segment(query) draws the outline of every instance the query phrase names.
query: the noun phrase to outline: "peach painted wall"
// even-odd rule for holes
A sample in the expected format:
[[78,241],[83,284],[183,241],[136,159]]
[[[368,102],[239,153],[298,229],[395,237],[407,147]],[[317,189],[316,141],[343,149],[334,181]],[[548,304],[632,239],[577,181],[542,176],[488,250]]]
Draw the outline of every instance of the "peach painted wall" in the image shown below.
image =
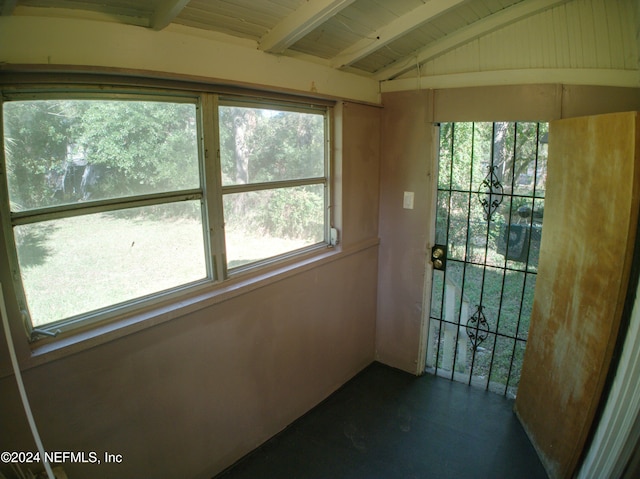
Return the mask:
[[[432,91],[412,91],[385,94],[384,98],[380,200],[380,262],[378,290],[378,309],[376,345],[376,357],[380,361],[410,372],[419,374],[424,369],[420,357],[420,348],[422,331],[423,291],[426,283],[429,279],[425,272],[425,254],[428,244],[430,227],[431,189],[433,130],[431,117]],[[403,209],[404,191],[414,193],[414,209]]]
[[[53,451],[92,451],[122,454],[124,463],[117,465],[66,464],[68,477],[119,478],[161,477],[210,478],[278,432],[313,407],[374,360],[378,252],[377,223],[378,185],[378,146],[368,140],[379,137],[380,108],[345,103],[338,110],[336,124],[345,130],[335,158],[346,223],[339,223],[343,244],[311,265],[274,275],[223,300],[158,324],[76,352],[33,360],[19,325],[17,307],[12,296],[4,243],[0,244],[0,272],[29,400],[46,449]],[[5,338],[0,336],[0,450],[35,450],[17,393],[16,382],[8,366]]]

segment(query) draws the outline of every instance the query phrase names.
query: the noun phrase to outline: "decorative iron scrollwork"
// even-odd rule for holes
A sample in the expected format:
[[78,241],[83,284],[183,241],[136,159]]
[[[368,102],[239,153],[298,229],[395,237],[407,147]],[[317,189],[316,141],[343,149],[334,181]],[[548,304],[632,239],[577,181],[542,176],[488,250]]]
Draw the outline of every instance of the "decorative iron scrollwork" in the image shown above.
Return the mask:
[[472,344],[474,351],[488,337],[489,331],[489,326],[486,318],[483,312],[483,305],[478,305],[476,312],[471,316],[467,322],[466,329],[467,334]]
[[491,221],[491,217],[503,201],[503,197],[504,189],[498,177],[495,172],[497,166],[490,166],[488,174],[482,182],[478,193],[480,202],[485,212],[485,218]]

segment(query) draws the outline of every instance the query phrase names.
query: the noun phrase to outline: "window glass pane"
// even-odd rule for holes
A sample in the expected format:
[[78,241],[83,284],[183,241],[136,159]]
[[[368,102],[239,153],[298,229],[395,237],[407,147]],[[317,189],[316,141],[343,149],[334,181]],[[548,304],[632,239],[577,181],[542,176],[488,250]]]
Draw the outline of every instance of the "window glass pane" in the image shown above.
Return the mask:
[[318,114],[232,106],[221,106],[219,110],[220,122],[221,164],[223,185],[233,185],[318,177],[324,177],[324,114]]
[[200,201],[190,201],[59,219],[14,227],[14,231],[21,274],[33,325],[38,326],[162,291],[205,278],[207,273],[204,251]]
[[225,228],[228,268],[232,268],[289,252],[324,241],[324,185],[310,185],[304,186],[230,194],[224,196]]
[[200,184],[198,160],[196,109],[195,104],[152,101],[82,100],[40,100],[36,101],[12,101],[4,103],[4,142],[9,193],[12,212],[72,203],[197,188]]

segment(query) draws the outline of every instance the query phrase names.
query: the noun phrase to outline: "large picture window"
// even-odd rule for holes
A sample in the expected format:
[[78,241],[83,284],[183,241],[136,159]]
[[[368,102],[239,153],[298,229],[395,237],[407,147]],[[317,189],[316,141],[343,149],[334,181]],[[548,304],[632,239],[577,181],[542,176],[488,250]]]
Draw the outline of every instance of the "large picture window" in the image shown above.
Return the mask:
[[[219,102],[214,94],[169,96],[126,93],[69,95],[55,92],[5,95],[2,109],[5,183],[3,189],[10,219],[4,230],[10,232],[20,306],[26,312],[33,337],[118,314],[122,310],[195,286],[225,280],[226,276],[326,245],[328,223],[327,108],[226,99]],[[219,151],[217,155],[205,154],[211,144]]]

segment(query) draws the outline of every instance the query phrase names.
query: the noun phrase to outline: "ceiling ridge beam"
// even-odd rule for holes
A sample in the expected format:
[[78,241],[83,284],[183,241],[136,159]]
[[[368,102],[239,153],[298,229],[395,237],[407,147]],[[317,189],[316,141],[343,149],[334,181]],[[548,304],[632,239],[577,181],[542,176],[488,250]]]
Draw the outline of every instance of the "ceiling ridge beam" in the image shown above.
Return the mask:
[[163,29],[169,25],[182,11],[189,2],[191,0],[165,0],[159,4],[159,5],[153,13],[150,24],[151,28],[158,31]]
[[429,21],[434,19],[452,9],[470,0],[432,0],[397,18],[370,35],[358,41],[335,56],[331,61],[331,66],[335,68],[342,68],[350,65],[365,57],[410,31]]
[[450,34],[411,54],[374,73],[372,77],[379,81],[390,80],[432,59],[478,38],[516,22],[526,17],[534,15],[572,0],[524,0],[524,1],[492,14]]
[[281,53],[300,39],[329,19],[354,2],[356,0],[309,0],[300,7],[280,22],[260,39],[258,48],[263,51],[271,53]]

